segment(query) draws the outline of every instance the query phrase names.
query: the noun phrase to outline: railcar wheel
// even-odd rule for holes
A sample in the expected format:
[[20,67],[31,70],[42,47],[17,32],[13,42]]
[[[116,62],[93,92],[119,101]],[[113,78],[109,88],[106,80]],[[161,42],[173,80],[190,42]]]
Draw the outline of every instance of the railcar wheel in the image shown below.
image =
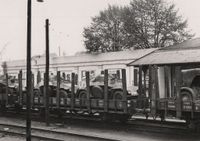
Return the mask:
[[161,122],[164,122],[165,120],[165,111],[160,111],[160,113],[156,116],[159,116]]
[[22,109],[22,106],[18,104],[15,104],[15,109],[16,113],[20,113]]
[[45,108],[40,108],[39,111],[39,116],[43,118],[44,116],[45,118]]
[[120,115],[119,117],[119,121],[124,124],[128,122],[127,121],[131,118],[131,115]]
[[196,125],[195,121],[191,120],[190,119],[188,123],[188,127],[191,131],[195,131],[196,129]]
[[149,116],[147,112],[145,115],[145,119],[148,120]]
[[57,111],[56,109],[56,113],[57,117],[61,119],[63,117],[64,113],[63,111],[58,109]]
[[157,116],[158,115],[154,115],[152,116],[154,121],[155,119],[156,121]]
[[112,117],[111,114],[105,113],[100,113],[101,120],[104,122],[111,122],[112,121]]

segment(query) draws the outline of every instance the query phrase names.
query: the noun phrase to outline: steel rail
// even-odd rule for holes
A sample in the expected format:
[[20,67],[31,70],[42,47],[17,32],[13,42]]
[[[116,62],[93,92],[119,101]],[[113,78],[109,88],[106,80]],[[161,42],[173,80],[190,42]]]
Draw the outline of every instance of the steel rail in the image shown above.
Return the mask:
[[[95,135],[89,135],[78,133],[63,131],[58,131],[46,129],[33,127],[31,128],[32,134],[32,138],[43,140],[54,141],[62,141],[73,138],[78,138],[82,140],[82,139],[94,141],[96,140],[101,141],[120,141],[120,140],[113,138],[108,138]],[[27,135],[23,132],[25,132],[26,127],[21,125],[17,125],[11,124],[13,125],[5,124],[0,123],[0,132],[7,134],[16,136],[20,136],[24,137]]]

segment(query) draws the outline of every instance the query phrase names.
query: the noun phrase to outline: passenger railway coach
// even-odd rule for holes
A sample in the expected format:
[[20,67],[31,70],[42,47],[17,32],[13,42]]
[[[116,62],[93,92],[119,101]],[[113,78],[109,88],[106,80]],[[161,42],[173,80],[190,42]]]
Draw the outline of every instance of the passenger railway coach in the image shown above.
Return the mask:
[[[77,76],[79,85],[82,85],[82,80],[85,79],[85,73],[86,71],[90,71],[91,78],[92,77],[94,77],[100,74],[103,70],[108,69],[110,75],[111,74],[117,77],[121,77],[120,74],[121,69],[126,69],[127,79],[127,87],[131,87],[132,91],[136,90],[132,87],[134,83],[134,78],[135,76],[135,81],[137,81],[137,77],[136,76],[138,72],[137,70],[132,67],[127,67],[127,65],[126,64],[147,54],[155,50],[156,49],[144,49],[142,50],[122,51],[118,52],[104,53],[82,54],[74,56],[56,56],[55,54],[51,54],[50,57],[50,78],[52,74],[53,75],[56,75],[57,71],[61,71],[61,76],[65,77],[66,81],[71,79],[71,73],[75,73]],[[6,62],[8,76],[9,75],[17,77],[20,69],[23,73],[23,81],[24,79],[23,85],[25,85],[26,81],[25,82],[26,72],[26,64],[25,60],[12,60],[14,61],[10,61]],[[44,55],[42,56],[36,56],[32,57],[32,71],[35,75],[34,74],[35,80],[34,78],[35,82],[34,84],[36,85],[37,79],[37,74],[39,71],[43,80],[43,74],[45,71],[45,57]],[[135,75],[134,77],[134,73],[135,71]],[[137,85],[136,82],[135,85]]]

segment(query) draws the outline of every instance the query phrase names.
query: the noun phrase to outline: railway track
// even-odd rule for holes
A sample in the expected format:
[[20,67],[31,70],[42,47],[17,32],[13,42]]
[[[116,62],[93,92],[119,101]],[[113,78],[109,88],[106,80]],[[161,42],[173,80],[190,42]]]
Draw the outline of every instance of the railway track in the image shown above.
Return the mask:
[[[80,133],[58,131],[52,129],[52,130],[40,128],[34,128],[34,127],[30,130],[32,130],[32,138],[33,140],[46,141],[69,141],[67,140],[74,141],[80,141],[78,140],[85,141],[119,141],[118,139],[112,138],[108,138],[97,136],[82,134]],[[26,127],[24,126],[18,125],[2,124],[1,122],[0,127],[0,132],[5,134],[8,135],[24,137],[26,137],[25,130],[26,132]]]
[[[186,125],[186,123],[182,122],[172,121],[168,121],[160,122],[160,120],[149,120],[138,118],[133,118],[130,120],[125,124],[119,123],[120,122],[109,123],[105,123],[100,120],[97,118],[91,118],[78,116],[74,115],[76,116],[65,116],[61,118],[59,118],[55,116],[51,118],[51,123],[62,123],[63,125],[72,126],[78,126],[92,128],[96,128],[102,130],[108,129],[111,130],[115,130],[115,129],[123,131],[133,132],[137,131],[141,132],[151,132],[167,134],[172,134],[178,135],[176,134],[183,135],[188,134],[199,137],[198,131],[197,133],[192,130],[189,130]],[[35,115],[36,114],[32,115],[32,120],[35,121],[43,121],[39,118]],[[25,116],[22,115],[24,114],[18,115],[17,113],[17,118],[25,119]],[[3,116],[7,116],[12,117],[13,114],[11,112],[10,114],[6,114]]]

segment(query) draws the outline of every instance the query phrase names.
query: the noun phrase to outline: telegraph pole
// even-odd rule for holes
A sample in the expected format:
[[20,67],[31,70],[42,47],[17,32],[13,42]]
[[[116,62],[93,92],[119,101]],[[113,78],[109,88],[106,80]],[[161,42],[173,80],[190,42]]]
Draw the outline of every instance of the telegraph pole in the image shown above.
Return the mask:
[[27,105],[26,110],[27,110],[26,115],[26,139],[27,141],[31,141],[31,99],[30,101],[31,93],[32,78],[31,71],[31,0],[28,0],[27,7],[27,88],[26,105]]
[[[26,111],[27,109],[26,116],[26,141],[31,141],[31,90],[32,92],[31,88],[32,82],[31,63],[31,16],[32,0],[27,0],[27,60],[26,58],[27,64],[27,75],[26,79],[27,87],[26,104]],[[43,0],[36,0],[39,2],[43,2]]]
[[46,24],[45,28],[46,32],[46,60],[45,75],[45,96],[46,100],[45,109],[45,115],[46,125],[49,126],[49,19],[46,19]]

